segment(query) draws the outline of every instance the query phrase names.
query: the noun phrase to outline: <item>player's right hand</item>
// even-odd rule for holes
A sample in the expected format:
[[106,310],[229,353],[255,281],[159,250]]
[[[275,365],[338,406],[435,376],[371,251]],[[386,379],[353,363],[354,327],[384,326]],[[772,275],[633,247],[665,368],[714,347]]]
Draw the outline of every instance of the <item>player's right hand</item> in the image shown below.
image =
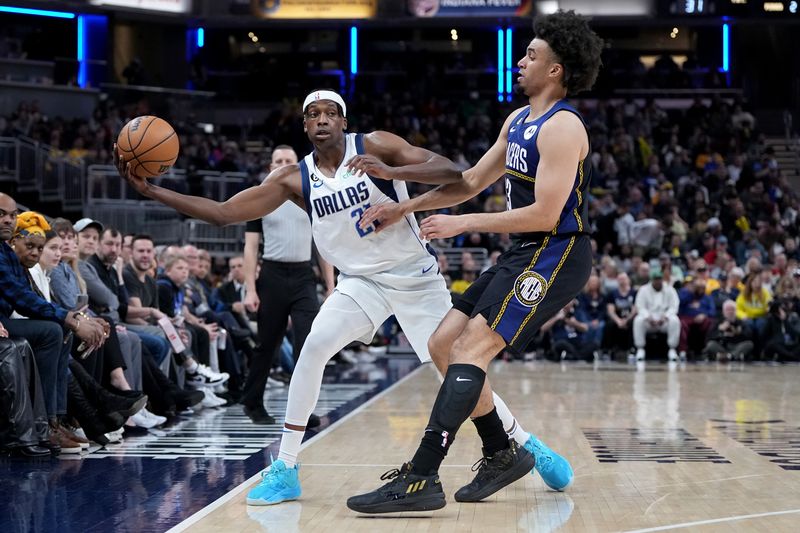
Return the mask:
[[149,184],[146,179],[138,176],[132,172],[131,164],[120,157],[119,151],[115,142],[112,149],[112,155],[114,164],[117,169],[120,176],[125,179],[132,188],[144,196]]
[[260,299],[255,291],[247,291],[244,301],[244,305],[247,311],[255,313],[257,312],[260,304]]
[[365,230],[374,225],[376,232],[380,232],[392,225],[403,219],[406,214],[402,205],[395,202],[387,202],[382,204],[369,207],[363,214],[359,223],[360,228]]

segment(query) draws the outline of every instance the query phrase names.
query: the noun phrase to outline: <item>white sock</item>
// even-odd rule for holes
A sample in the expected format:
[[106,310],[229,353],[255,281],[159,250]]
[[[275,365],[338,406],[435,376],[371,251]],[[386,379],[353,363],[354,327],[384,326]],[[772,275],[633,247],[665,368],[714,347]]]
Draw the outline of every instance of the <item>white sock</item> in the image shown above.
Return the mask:
[[305,431],[298,431],[289,429],[284,427],[283,429],[278,459],[284,462],[287,468],[293,468],[297,463],[297,459],[300,449]]
[[530,436],[522,427],[515,418],[501,398],[495,393],[493,393],[493,398],[496,410],[505,430],[509,437],[515,440],[518,444],[523,445],[526,443]]
[[196,373],[198,368],[199,368],[199,365],[194,359],[191,364],[187,367],[186,368],[187,371],[192,374]]

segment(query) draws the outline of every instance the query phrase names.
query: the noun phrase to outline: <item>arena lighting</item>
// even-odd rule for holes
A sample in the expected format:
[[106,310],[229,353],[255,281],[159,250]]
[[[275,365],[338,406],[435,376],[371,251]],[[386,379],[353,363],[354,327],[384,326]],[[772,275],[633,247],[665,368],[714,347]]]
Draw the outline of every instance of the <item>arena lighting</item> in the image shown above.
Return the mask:
[[504,33],[503,29],[497,29],[498,45],[498,51],[497,72],[498,80],[497,95],[499,103],[503,101],[504,91],[504,78],[503,74],[504,68]]
[[87,79],[86,64],[86,47],[88,43],[86,41],[86,35],[85,20],[84,16],[81,15],[77,17],[77,48],[78,74],[77,80],[78,84],[81,88],[85,88]]
[[730,51],[729,46],[729,23],[724,23],[722,27],[722,72],[729,72]]
[[197,47],[200,48],[204,47],[204,28],[200,27],[201,28],[197,28],[196,43]]
[[505,33],[506,42],[505,46],[506,64],[506,71],[505,75],[506,79],[505,87],[506,97],[506,101],[511,101],[512,85],[512,40],[513,28],[506,28]]
[[24,8],[8,6],[0,6],[0,12],[38,16],[72,19],[77,16],[73,13],[45,10]]
[[357,27],[353,26],[350,29],[350,71],[352,75],[358,74],[358,31]]

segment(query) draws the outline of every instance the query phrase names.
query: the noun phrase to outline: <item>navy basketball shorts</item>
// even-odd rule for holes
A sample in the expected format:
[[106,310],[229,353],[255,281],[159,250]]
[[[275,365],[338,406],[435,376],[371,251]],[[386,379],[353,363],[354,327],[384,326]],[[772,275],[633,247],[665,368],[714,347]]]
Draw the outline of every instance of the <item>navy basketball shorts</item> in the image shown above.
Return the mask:
[[592,252],[588,235],[580,234],[568,236],[549,236],[538,242],[527,242],[516,245],[498,258],[497,264],[486,271],[467,289],[453,307],[472,318],[482,314],[490,328],[503,337],[509,347],[522,352],[534,338],[540,327],[582,291],[591,274],[592,264]]

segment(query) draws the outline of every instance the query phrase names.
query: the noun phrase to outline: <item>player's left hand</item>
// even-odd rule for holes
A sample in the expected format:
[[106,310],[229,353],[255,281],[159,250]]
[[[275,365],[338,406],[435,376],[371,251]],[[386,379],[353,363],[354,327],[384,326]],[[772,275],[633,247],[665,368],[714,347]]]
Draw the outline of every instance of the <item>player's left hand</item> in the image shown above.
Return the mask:
[[424,219],[420,225],[420,237],[429,240],[452,237],[464,232],[467,230],[464,217],[460,215],[433,215]]
[[387,165],[375,156],[367,154],[361,154],[353,157],[346,163],[346,167],[349,171],[357,173],[368,174],[373,177],[390,180],[393,179],[394,172],[394,168]]

